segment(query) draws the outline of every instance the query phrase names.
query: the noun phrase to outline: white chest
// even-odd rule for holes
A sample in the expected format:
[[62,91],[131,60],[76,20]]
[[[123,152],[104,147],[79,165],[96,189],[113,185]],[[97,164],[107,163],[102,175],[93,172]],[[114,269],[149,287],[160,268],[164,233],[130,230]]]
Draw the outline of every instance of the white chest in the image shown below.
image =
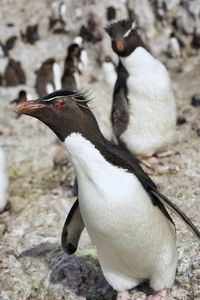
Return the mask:
[[121,138],[131,152],[137,155],[151,156],[155,153],[163,150],[171,141],[175,132],[176,116],[175,100],[174,98],[168,73],[165,67],[149,53],[144,49],[139,47],[129,56],[121,59],[122,63],[127,70],[129,74],[127,81],[129,105],[129,123],[126,131],[122,134]]
[[[119,210],[123,215],[124,213],[126,218],[130,217],[130,207],[133,209],[131,215],[138,210],[145,211],[145,207],[151,205],[148,196],[137,178],[133,175],[124,170],[110,164],[94,146],[94,145],[79,134],[71,134],[65,141],[65,145],[71,157],[72,162],[74,166],[78,180],[80,204],[83,215],[87,224],[92,227],[97,227],[104,223],[115,223],[115,217],[118,223],[120,217]],[[109,219],[112,215],[113,220]],[[141,199],[138,204],[138,198]],[[97,224],[97,219],[99,220],[99,224]]]
[[[158,259],[165,265],[167,262],[165,257],[170,257],[174,255],[175,243],[174,232],[159,209],[153,206],[148,195],[136,177],[125,170],[116,167],[107,162],[101,154],[89,141],[85,139],[79,134],[73,133],[65,141],[65,146],[71,157],[76,173],[78,181],[78,191],[80,210],[87,230],[92,240],[96,246],[100,263],[105,276],[111,285],[116,289],[125,289],[133,287],[145,278],[149,278],[154,270],[157,263]],[[163,259],[162,255],[164,247],[168,247],[167,253]]]
[[7,177],[6,166],[4,154],[1,148],[0,149],[0,211],[1,213],[4,209],[6,205],[8,200],[7,197],[8,179]]

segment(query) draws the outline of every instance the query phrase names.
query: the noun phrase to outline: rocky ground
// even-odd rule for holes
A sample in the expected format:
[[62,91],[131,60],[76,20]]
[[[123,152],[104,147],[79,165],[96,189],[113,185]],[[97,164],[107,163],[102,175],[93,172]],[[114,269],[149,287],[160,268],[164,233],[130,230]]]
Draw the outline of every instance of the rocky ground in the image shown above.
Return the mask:
[[[26,88],[33,96],[37,96],[34,89],[35,71],[38,65],[48,57],[54,56],[62,67],[66,51],[66,47],[78,31],[73,27],[73,8],[69,7],[67,18],[69,33],[65,35],[55,34],[46,30],[47,17],[51,14],[52,1],[30,1],[7,1],[3,0],[0,14],[4,29],[1,33],[1,38],[5,39],[10,33],[7,23],[12,21],[16,26],[10,28],[12,34],[19,34],[19,29],[30,23],[39,22],[40,26],[40,39],[33,45],[23,43],[19,37],[14,48],[10,52],[10,56],[21,61],[27,76],[26,85],[14,87],[0,87],[0,124],[3,134],[0,138],[0,143],[6,155],[10,183],[9,188],[9,207],[8,211],[0,215],[0,299],[4,300],[27,299],[36,300],[73,299],[104,299],[109,300],[115,298],[115,292],[106,282],[98,264],[95,249],[85,231],[82,235],[76,255],[69,256],[62,251],[60,244],[61,231],[67,214],[75,199],[72,195],[72,188],[74,177],[73,169],[53,133],[38,121],[25,116],[17,119],[10,103],[16,96],[19,89]],[[175,150],[175,154],[169,157],[160,159],[159,164],[152,169],[147,170],[159,187],[161,191],[171,198],[191,219],[200,228],[199,212],[200,182],[200,108],[191,105],[191,97],[195,94],[200,92],[200,53],[193,48],[189,54],[189,48],[184,47],[179,57],[170,58],[165,55],[165,51],[161,51],[159,56],[169,69],[177,102],[177,113],[186,119],[185,123],[177,126],[176,136],[171,149]],[[187,300],[200,300],[200,263],[199,244],[181,221],[174,217],[177,229],[178,265],[175,284],[168,294],[168,299]],[[86,87],[92,89],[93,100],[91,106],[103,130],[108,110],[109,100],[106,96],[110,93],[105,87],[101,74],[101,70],[96,62],[99,45],[86,43],[90,61],[89,67],[82,77]],[[145,299],[145,293],[149,293],[148,285],[142,285],[132,292],[132,299]],[[0,57],[0,68],[1,74],[7,62],[8,57]],[[82,7],[85,14],[95,6],[95,2],[87,1],[90,5]],[[119,11],[121,15],[125,15],[124,1],[119,2]],[[158,35],[148,37],[155,46],[155,41]],[[99,4],[99,15],[103,14],[104,6]],[[167,14],[165,20],[169,26],[171,15]],[[97,81],[91,83],[91,78],[94,74]],[[64,156],[65,166],[59,166]],[[74,1],[73,6],[79,7],[78,1]],[[82,19],[78,19],[76,26],[81,23]],[[167,9],[171,13],[173,5]],[[136,0],[138,12],[140,7]],[[172,27],[168,26],[167,31]]]

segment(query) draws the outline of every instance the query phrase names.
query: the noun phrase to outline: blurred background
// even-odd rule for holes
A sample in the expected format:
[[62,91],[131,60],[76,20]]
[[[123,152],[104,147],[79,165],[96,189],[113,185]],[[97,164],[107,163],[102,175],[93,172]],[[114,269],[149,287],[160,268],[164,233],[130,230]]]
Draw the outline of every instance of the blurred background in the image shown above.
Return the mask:
[[[112,50],[109,37],[104,29],[109,23],[128,17],[134,18],[141,36],[153,54],[165,64],[171,77],[177,105],[177,132],[172,148],[176,152],[172,156],[164,158],[154,167],[146,170],[163,192],[177,203],[191,218],[199,226],[200,140],[200,0],[112,0],[58,1],[48,0],[40,1],[28,0],[0,0],[0,149],[5,157],[6,167],[3,171],[9,180],[6,199],[2,205],[0,219],[0,299],[114,299],[115,293],[104,279],[96,259],[96,253],[86,232],[83,233],[77,255],[69,257],[61,251],[60,242],[61,231],[67,214],[75,199],[72,192],[74,172],[66,154],[51,131],[38,121],[25,116],[18,118],[13,111],[16,103],[28,99],[34,99],[61,87],[83,88],[91,91],[91,108],[97,119],[103,133],[108,139],[113,135],[109,119],[112,100],[112,92],[116,76],[115,69],[118,59]],[[200,278],[199,245],[179,220],[175,219],[177,225],[179,260],[176,281],[168,299],[192,300],[200,299],[199,282]],[[141,286],[134,293],[136,299],[145,299],[146,286]]]

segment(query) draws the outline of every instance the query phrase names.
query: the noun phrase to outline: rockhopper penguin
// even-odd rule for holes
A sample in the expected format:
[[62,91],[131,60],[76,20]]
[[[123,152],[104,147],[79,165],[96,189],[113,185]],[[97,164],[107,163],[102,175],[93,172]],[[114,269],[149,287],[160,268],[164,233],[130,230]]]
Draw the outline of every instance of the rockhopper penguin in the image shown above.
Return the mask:
[[54,58],[48,58],[48,59],[44,61],[38,71],[36,72],[37,74],[35,86],[38,96],[41,97],[56,90],[56,89],[61,88],[60,76],[60,72],[59,67]]
[[80,88],[79,67],[80,58],[81,54],[81,50],[80,46],[76,43],[74,43],[69,46],[68,51],[67,57],[65,58],[64,69],[63,75],[61,81],[63,90],[64,88],[68,88],[71,90],[76,90]]
[[37,118],[49,127],[63,143],[70,157],[75,169],[78,182],[78,198],[67,217],[62,234],[62,244],[65,251],[73,253],[76,249],[80,234],[85,224],[88,232],[97,249],[98,257],[104,276],[113,288],[118,291],[118,299],[129,299],[127,290],[133,288],[146,279],[150,280],[150,285],[156,292],[147,299],[165,299],[166,289],[171,287],[174,281],[177,262],[176,237],[174,224],[166,209],[165,205],[177,213],[186,223],[194,234],[200,239],[200,233],[185,215],[168,199],[160,193],[152,181],[139,165],[138,160],[125,149],[111,143],[104,138],[100,131],[96,121],[87,104],[88,100],[87,96],[80,92],[75,92],[60,90],[34,101],[28,101],[19,104],[16,110],[19,114],[25,114]]
[[119,56],[118,73],[113,95],[112,120],[114,133],[119,142],[125,146],[133,154],[144,157],[149,157],[157,153],[162,152],[168,147],[174,137],[176,121],[176,112],[175,101],[172,89],[169,75],[164,65],[158,60],[152,56],[143,42],[135,27],[135,22],[128,20],[122,20],[108,26],[106,30],[111,37],[112,47],[115,53]]

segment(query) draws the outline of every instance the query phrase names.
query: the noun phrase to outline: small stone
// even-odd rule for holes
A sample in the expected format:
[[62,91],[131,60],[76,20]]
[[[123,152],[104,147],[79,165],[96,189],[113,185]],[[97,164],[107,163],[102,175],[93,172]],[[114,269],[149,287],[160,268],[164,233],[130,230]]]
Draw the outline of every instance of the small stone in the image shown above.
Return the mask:
[[2,223],[0,223],[0,240],[2,238],[5,233],[7,228],[6,224]]
[[195,33],[193,37],[193,39],[192,44],[194,48],[199,49],[200,47],[200,33]]
[[17,196],[15,196],[11,198],[11,211],[18,212],[22,211],[27,204],[28,204],[30,200],[25,197],[24,198]]
[[200,94],[197,94],[193,95],[191,102],[191,105],[195,107],[199,107],[200,105]]
[[113,6],[109,6],[107,9],[107,20],[110,21],[116,18],[116,10]]
[[200,138],[200,128],[197,128],[196,131],[197,134]]
[[179,115],[177,118],[177,120],[176,124],[179,126],[184,124],[188,122],[187,121],[186,119],[183,115]]

